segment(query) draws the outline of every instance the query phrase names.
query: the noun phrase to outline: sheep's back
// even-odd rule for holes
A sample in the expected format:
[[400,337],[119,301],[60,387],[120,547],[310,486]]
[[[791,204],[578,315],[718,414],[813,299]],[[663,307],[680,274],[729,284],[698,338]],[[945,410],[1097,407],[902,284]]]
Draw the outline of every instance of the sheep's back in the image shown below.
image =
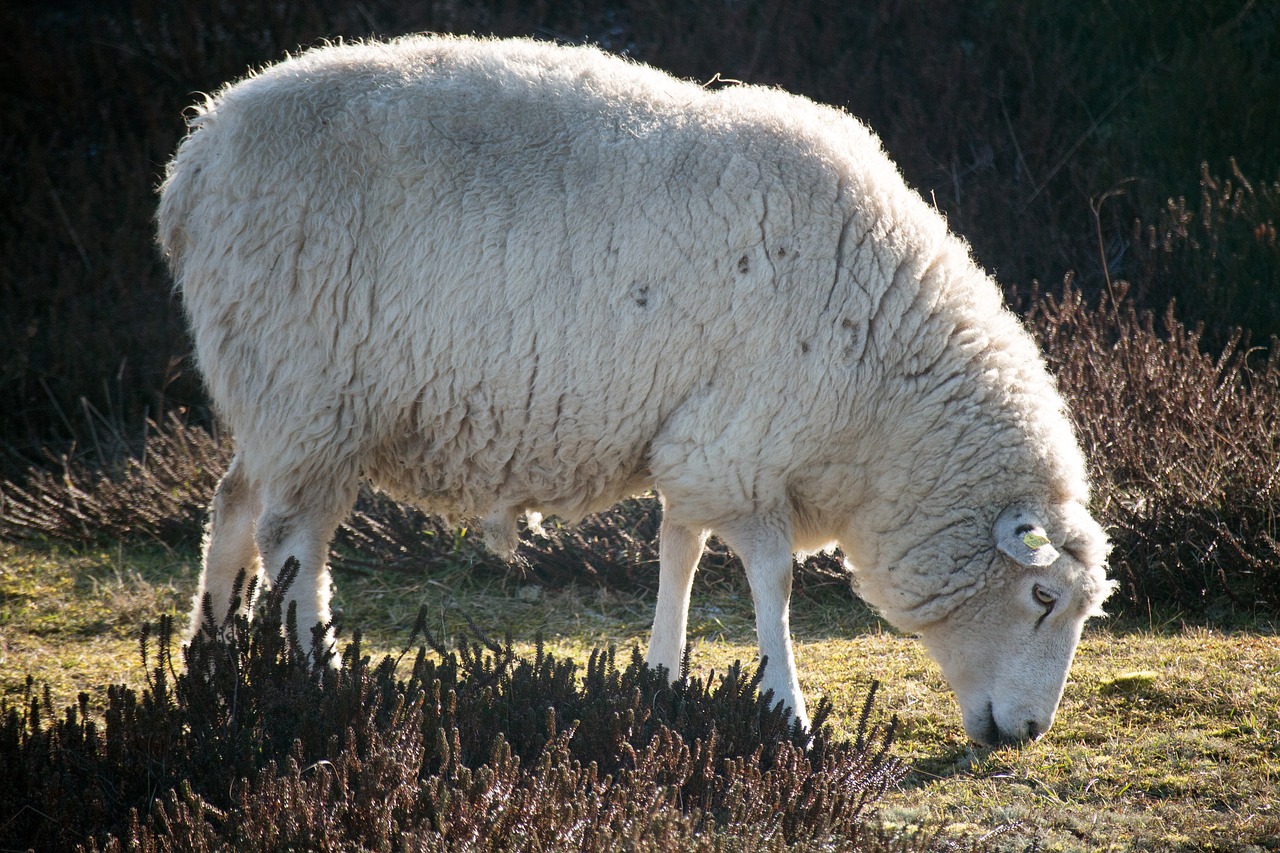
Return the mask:
[[[559,48],[526,41],[417,38],[312,51],[224,89],[205,107],[169,169],[159,227],[182,293],[211,398],[264,478],[296,471],[318,477],[344,461],[399,497],[469,516],[498,505],[543,506],[572,516],[680,469],[705,482],[726,465],[797,469],[818,456],[838,453],[876,409],[878,385],[918,348],[947,335],[928,305],[944,300],[921,285],[946,227],[906,186],[866,129],[847,115],[780,92],[746,87],[714,92],[592,50]],[[745,496],[756,490],[753,475],[737,479]]]

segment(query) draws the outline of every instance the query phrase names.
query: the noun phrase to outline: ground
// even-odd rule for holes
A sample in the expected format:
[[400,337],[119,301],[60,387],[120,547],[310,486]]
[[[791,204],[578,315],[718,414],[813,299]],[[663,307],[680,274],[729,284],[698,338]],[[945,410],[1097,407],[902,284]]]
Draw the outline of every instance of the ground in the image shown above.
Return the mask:
[[[893,631],[863,605],[829,589],[795,597],[793,620],[802,685],[811,702],[824,695],[835,704],[834,727],[843,732],[853,726],[870,682],[880,681],[878,715],[900,720],[894,751],[913,768],[905,783],[881,802],[880,819],[894,825],[945,824],[974,833],[1014,824],[1001,841],[1017,851],[1037,836],[1042,850],[1280,850],[1280,626],[1268,618],[1235,616],[1209,624],[1168,613],[1096,620],[1086,629],[1054,728],[1036,744],[990,750],[972,747],[963,734],[957,702],[918,640]],[[138,642],[140,624],[168,613],[184,619],[199,567],[194,553],[135,546],[87,550],[0,544],[0,694],[11,704],[25,689],[27,674],[48,685],[58,705],[71,704],[81,690],[99,703],[109,683],[143,684]],[[461,568],[429,577],[393,572],[338,571],[336,604],[347,638],[358,627],[373,655],[399,650],[422,604],[441,634],[456,637],[467,615],[495,637],[510,631],[518,647],[529,650],[540,631],[550,651],[584,660],[593,647],[644,645],[653,605],[652,595],[585,588],[545,590],[517,576],[483,579]],[[706,673],[755,656],[750,594],[733,582],[696,585],[690,624],[693,666]]]

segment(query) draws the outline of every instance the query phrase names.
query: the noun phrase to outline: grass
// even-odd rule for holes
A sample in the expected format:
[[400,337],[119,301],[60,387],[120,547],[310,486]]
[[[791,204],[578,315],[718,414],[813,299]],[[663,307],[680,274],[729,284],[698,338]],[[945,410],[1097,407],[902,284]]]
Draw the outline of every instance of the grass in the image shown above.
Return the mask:
[[[1011,849],[1023,850],[1034,833],[1043,850],[1280,850],[1280,640],[1274,623],[1253,619],[1216,627],[1186,622],[1173,614],[1095,622],[1085,633],[1055,727],[1042,741],[1020,748],[975,750],[963,735],[956,701],[918,642],[890,630],[863,605],[814,596],[797,596],[793,617],[802,682],[811,701],[824,694],[835,702],[834,726],[847,732],[855,724],[861,696],[872,679],[881,680],[880,712],[901,720],[895,751],[914,768],[905,785],[881,802],[881,819],[892,825],[944,824],[971,832],[1013,822],[1024,825],[1001,839]],[[194,555],[155,548],[91,549],[4,544],[0,546],[0,693],[12,703],[25,691],[27,674],[48,685],[58,706],[71,704],[80,690],[100,704],[107,683],[142,684],[137,627],[165,612],[184,616],[198,567]],[[511,630],[520,651],[529,651],[539,631],[551,651],[584,660],[594,646],[644,644],[653,603],[648,597],[589,587],[548,590],[519,580],[477,577],[460,568],[422,578],[399,572],[338,571],[336,603],[345,625],[360,628],[373,655],[398,650],[421,604],[428,604],[433,622],[448,639],[459,635],[469,615],[484,630],[499,635]],[[719,583],[711,591],[696,587],[690,631],[694,667],[721,671],[735,659],[750,660],[755,653],[750,595],[735,583]]]
[[143,677],[138,640],[140,626],[163,613],[184,611],[193,591],[198,567],[190,558],[158,549],[82,550],[20,547],[0,544],[0,695],[10,696],[24,687],[28,673],[47,686],[63,704],[72,702],[79,691],[89,691],[100,704],[107,685],[118,683],[140,684]]

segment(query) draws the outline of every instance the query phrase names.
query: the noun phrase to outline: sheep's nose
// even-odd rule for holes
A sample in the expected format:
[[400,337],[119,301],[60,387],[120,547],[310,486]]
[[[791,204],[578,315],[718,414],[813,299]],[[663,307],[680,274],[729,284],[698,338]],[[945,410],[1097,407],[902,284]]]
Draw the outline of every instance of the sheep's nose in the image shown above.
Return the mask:
[[1037,740],[1047,728],[1036,720],[1031,719],[1025,721],[1022,725],[1011,731],[999,728],[999,743],[1012,745]]
[[975,742],[987,747],[992,747],[1021,744],[1036,740],[1046,732],[1052,723],[1052,714],[1047,718],[1029,715],[1023,718],[1020,723],[1012,725],[1001,725],[996,719],[993,707],[989,702],[984,709],[984,713],[975,720],[971,717],[966,717],[966,731]]
[[1001,746],[1022,744],[1039,739],[1049,727],[1051,719],[1047,722],[1035,717],[1025,717],[1020,724],[1010,726],[1000,725],[995,718],[994,709],[988,704],[983,734],[973,739],[987,746]]

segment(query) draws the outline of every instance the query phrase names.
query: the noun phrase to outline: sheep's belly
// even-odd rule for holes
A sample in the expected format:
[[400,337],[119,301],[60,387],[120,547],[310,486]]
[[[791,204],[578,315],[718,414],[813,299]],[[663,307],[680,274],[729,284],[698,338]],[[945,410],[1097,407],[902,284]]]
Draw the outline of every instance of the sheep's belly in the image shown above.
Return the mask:
[[505,432],[492,420],[492,430],[484,430],[484,419],[474,420],[424,432],[401,432],[381,444],[366,461],[363,472],[372,485],[398,500],[453,519],[484,517],[496,513],[531,510],[575,520],[652,486],[647,464],[647,439],[625,438],[616,430],[588,435],[579,430],[551,429],[530,434]]

